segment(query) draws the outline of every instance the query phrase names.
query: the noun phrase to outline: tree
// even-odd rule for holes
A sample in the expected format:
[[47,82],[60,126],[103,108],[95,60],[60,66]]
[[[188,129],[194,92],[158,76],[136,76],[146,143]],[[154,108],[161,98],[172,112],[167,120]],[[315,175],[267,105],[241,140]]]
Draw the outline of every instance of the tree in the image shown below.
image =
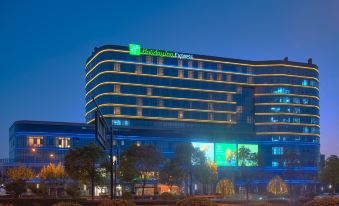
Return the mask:
[[6,184],[6,189],[9,191],[13,192],[17,197],[19,196],[26,191],[26,186],[27,188],[26,181],[31,179],[34,177],[34,173],[32,169],[22,166],[18,166],[20,167],[15,167],[8,169],[6,173],[8,177],[12,180],[12,182],[8,184]]
[[94,190],[95,182],[102,177],[102,171],[97,169],[100,168],[100,163],[102,159],[106,156],[104,151],[103,151],[93,143],[81,148],[77,148],[73,150],[70,150],[69,154],[66,155],[64,161],[66,173],[72,178],[80,181],[84,183],[89,181],[91,185],[91,194],[93,200],[94,198]]
[[338,156],[334,155],[331,155],[330,157],[326,159],[326,161],[324,169],[322,170],[320,175],[321,181],[327,184],[331,184],[332,186],[332,192],[335,193],[336,191],[336,185],[339,184],[339,160]]
[[26,191],[26,184],[24,180],[19,179],[19,180],[14,181],[5,185],[6,189],[7,190],[12,193],[14,193],[15,196],[18,197],[23,193]]
[[227,196],[231,196],[235,194],[235,191],[233,181],[229,179],[223,179],[219,181],[216,188],[216,192],[217,194],[221,194],[223,197]]
[[51,187],[54,186],[59,186],[57,185],[63,186],[66,176],[65,171],[63,167],[60,162],[58,165],[57,165],[50,163],[50,164],[44,167],[40,170],[39,176],[42,181],[46,184],[48,185],[49,194],[51,194]]
[[121,179],[125,181],[133,182],[139,179],[142,183],[142,198],[144,195],[144,190],[147,180],[155,176],[155,175],[160,169],[160,165],[162,161],[161,155],[156,149],[153,145],[146,144],[140,146],[136,145],[132,145],[128,150],[123,153],[121,158],[119,170]]
[[255,152],[251,152],[250,148],[244,147],[245,146],[238,148],[238,164],[240,167],[240,174],[245,183],[246,193],[246,200],[248,200],[249,196],[249,191],[252,180],[252,176],[250,173],[250,172],[247,167],[250,166],[258,166],[259,159],[258,158],[258,154]]
[[[173,158],[173,162],[175,163],[178,170],[179,168],[178,173],[181,178],[179,179],[184,182],[185,186],[185,194],[188,195],[192,188],[189,190],[189,182],[192,182],[192,169],[193,169],[192,164],[192,156],[194,149],[191,143],[181,143],[176,146],[175,153]],[[197,160],[194,161],[198,161],[198,158]]]
[[271,179],[267,186],[267,190],[268,192],[273,194],[274,195],[284,195],[288,194],[288,190],[286,184],[283,179],[282,180],[279,176],[275,176],[272,180]]
[[23,180],[23,181],[31,179],[34,177],[34,173],[32,169],[22,166],[18,166],[20,167],[14,167],[7,170],[7,175],[12,181],[16,181]]
[[169,186],[171,191],[172,191],[172,186],[175,185],[179,185],[180,183],[180,171],[179,169],[172,159],[167,159],[159,174],[159,182],[163,184],[165,184]]
[[217,173],[216,165],[215,163],[211,163],[205,162],[199,165],[193,165],[193,172],[194,180],[195,180],[201,183],[203,187],[203,193],[208,193],[208,189],[209,185],[215,183],[217,179],[218,174]]

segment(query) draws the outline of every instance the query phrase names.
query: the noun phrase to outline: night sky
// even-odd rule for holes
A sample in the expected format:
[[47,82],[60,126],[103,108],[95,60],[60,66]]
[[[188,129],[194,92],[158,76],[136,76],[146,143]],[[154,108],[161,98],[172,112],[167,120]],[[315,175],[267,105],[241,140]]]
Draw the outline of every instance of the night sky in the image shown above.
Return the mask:
[[15,120],[39,120],[81,122],[85,122],[84,78],[85,74],[84,69],[85,62],[95,46],[107,44],[127,45],[131,43],[140,43],[143,47],[250,60],[273,60],[282,59],[287,55],[291,61],[307,62],[308,57],[313,57],[313,62],[319,66],[320,73],[321,111],[321,152],[327,155],[334,154],[339,155],[339,135],[336,131],[339,126],[339,1],[284,0],[278,1],[267,0],[247,1],[202,1],[198,0],[186,1],[79,1],[25,1],[4,0],[0,1],[0,96],[0,141],[0,158],[8,158],[8,129]]

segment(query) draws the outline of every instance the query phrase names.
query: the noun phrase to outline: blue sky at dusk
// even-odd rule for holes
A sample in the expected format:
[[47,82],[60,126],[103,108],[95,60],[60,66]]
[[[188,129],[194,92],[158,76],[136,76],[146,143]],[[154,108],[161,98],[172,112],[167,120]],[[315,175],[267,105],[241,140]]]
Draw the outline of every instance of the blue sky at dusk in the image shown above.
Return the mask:
[[321,118],[321,153],[339,155],[339,135],[336,131],[339,126],[339,1],[286,0],[276,1],[267,0],[247,1],[202,1],[198,0],[186,1],[182,0],[160,1],[60,1],[21,1],[1,0],[0,5],[0,106],[0,158],[8,158],[8,129],[15,120],[38,120],[80,122],[85,122],[84,77],[84,67],[86,59],[92,52],[94,47],[108,44],[127,45],[132,42],[139,43],[144,47],[250,60],[269,60],[282,59],[287,55],[291,61],[307,62],[308,57],[313,57],[313,62],[319,66],[320,74]]

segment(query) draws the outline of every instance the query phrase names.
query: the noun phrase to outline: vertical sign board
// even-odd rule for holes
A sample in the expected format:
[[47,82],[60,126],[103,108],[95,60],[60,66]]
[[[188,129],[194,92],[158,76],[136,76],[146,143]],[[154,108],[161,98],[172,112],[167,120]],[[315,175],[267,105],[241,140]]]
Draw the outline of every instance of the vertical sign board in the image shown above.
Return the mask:
[[105,121],[101,115],[100,115],[98,111],[96,111],[95,116],[95,129],[96,139],[103,148],[106,149],[106,129],[104,121]]

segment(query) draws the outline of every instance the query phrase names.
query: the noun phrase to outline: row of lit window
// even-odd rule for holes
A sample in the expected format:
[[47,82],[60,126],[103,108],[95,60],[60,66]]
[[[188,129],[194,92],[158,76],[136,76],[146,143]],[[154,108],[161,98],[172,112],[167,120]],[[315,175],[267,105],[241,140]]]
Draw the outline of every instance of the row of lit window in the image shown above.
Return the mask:
[[[39,147],[44,146],[44,137],[40,136],[31,136],[27,138],[28,140],[28,146],[33,147]],[[68,137],[57,137],[56,140],[56,147],[63,148],[70,148],[71,144],[70,143],[70,138]]]
[[[294,117],[278,116],[280,117],[276,116],[271,116],[270,121],[271,122],[280,122],[297,123],[301,123],[301,117]],[[310,121],[309,124],[319,124],[319,122],[318,118],[311,117],[309,121]]]
[[[227,75],[219,73],[217,74],[211,72],[207,72],[199,71],[197,72],[189,70],[190,71],[179,69],[178,69],[177,73],[177,77],[182,78],[192,78],[204,80],[214,80],[221,81],[232,82],[232,75]],[[138,74],[143,74],[143,67],[140,65],[136,65],[135,69],[135,73]],[[115,63],[113,67],[113,70],[119,72],[121,71],[121,67],[119,63]],[[164,68],[157,68],[157,70],[156,74],[159,76],[164,76]],[[253,78],[254,77],[251,76],[247,77],[247,83],[253,84]]]
[[[114,85],[114,93],[118,93],[118,94],[122,93],[121,90],[121,85]],[[153,88],[149,87],[147,87],[146,90],[146,94],[143,95],[152,96],[153,94]],[[231,102],[233,101],[233,95],[231,94],[225,94],[225,100]],[[215,95],[217,94],[208,94],[208,99],[213,100],[213,95]],[[241,89],[238,90],[241,92]],[[222,95],[223,94],[218,94],[218,95]],[[141,103],[141,98],[139,98],[140,100]]]
[[[200,72],[195,72],[190,70],[188,71],[187,72],[181,69],[178,69],[177,73],[177,77],[182,78],[192,78],[209,80],[213,80],[231,82],[232,80],[232,76],[230,75],[225,75],[220,73],[216,74],[211,72],[205,71],[207,72],[198,71]],[[303,79],[299,85],[306,86],[318,87],[318,84],[315,80],[311,80]],[[139,74],[143,74],[143,69],[142,65],[136,65],[135,72],[135,73]],[[121,71],[121,67],[120,63],[114,63],[113,70],[119,72]],[[157,68],[156,74],[160,76],[164,76],[164,68]],[[247,83],[252,84],[254,83],[253,78],[253,76],[249,76],[248,78],[247,76]],[[287,94],[290,92],[287,90],[280,90],[276,92],[279,93],[283,93]],[[247,73],[252,73],[252,68],[250,68]],[[203,67],[199,67],[200,69]],[[144,73],[147,74],[147,72]]]
[[[121,107],[114,107],[114,115],[121,115]],[[184,111],[177,111],[177,118],[180,119],[184,119]],[[143,109],[141,108],[137,108],[136,111],[136,116],[143,116]],[[214,114],[210,112],[208,114],[208,120],[214,120]],[[232,116],[231,114],[227,114],[227,120],[225,121],[232,121]]]

